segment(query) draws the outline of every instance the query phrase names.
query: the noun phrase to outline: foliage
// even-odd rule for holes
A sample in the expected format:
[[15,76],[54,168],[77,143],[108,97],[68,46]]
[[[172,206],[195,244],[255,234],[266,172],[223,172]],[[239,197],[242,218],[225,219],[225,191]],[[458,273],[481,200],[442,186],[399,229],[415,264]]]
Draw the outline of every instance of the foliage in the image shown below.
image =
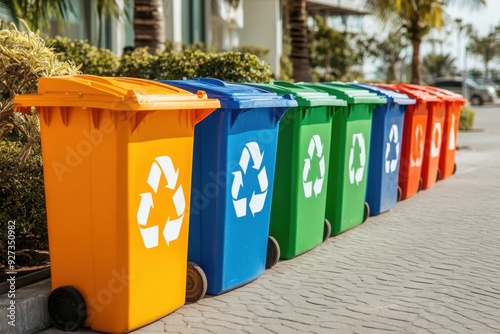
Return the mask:
[[362,61],[360,56],[353,46],[353,42],[356,36],[352,34],[339,32],[329,27],[325,19],[319,16],[314,16],[314,24],[310,30],[310,48],[311,66],[314,70],[313,76],[316,81],[322,81],[345,80],[348,74],[355,65],[361,65]]
[[98,48],[92,45],[86,40],[72,40],[66,37],[57,36],[57,37],[47,39],[47,44],[51,47],[61,61],[73,61],[80,66],[81,73],[102,76],[112,76],[116,74],[120,66],[120,59],[111,51],[104,48]]
[[209,58],[204,66],[200,66],[198,76],[203,77],[214,77],[225,81],[234,82],[263,82],[271,80],[273,76],[269,65],[256,56],[252,54],[237,52],[225,52],[219,54],[213,55]]
[[[0,172],[3,182],[0,182],[0,235],[7,236],[7,224],[9,220],[16,220],[16,237],[31,236],[41,240],[43,245],[47,243],[47,230],[44,191],[42,164],[40,152],[40,146],[36,145],[33,148],[35,154],[30,155],[23,163],[17,158],[23,149],[23,145],[19,142],[9,142],[5,141],[0,141]],[[5,249],[6,238],[0,240],[0,249]],[[4,263],[5,259],[0,251],[0,261]]]
[[[66,0],[0,0],[0,7],[7,9],[11,17],[15,18],[19,17],[26,22],[26,26],[29,26],[31,29],[36,30],[50,27],[50,23],[51,19],[56,18],[60,26],[65,22],[67,22],[68,16],[73,10],[71,2]],[[17,18],[13,22],[18,23]]]
[[469,38],[469,43],[467,49],[470,53],[476,56],[481,59],[485,67],[484,68],[485,78],[487,81],[490,77],[490,71],[489,66],[493,60],[500,58],[500,25],[498,25],[489,33],[485,36],[479,36],[477,32],[473,28],[468,32]]
[[200,77],[200,69],[205,67],[210,55],[198,50],[192,50],[188,49],[181,52],[166,52],[162,53],[157,56],[157,70],[155,71],[157,79],[161,79],[176,80],[186,78]]
[[135,48],[132,52],[128,52],[123,54],[120,60],[120,65],[115,75],[127,77],[132,77],[148,79],[155,79],[154,67],[153,65],[157,58],[149,52],[147,47],[143,47],[141,48]]
[[414,0],[400,0],[396,1],[390,0],[366,0],[366,8],[375,13],[378,18],[384,22],[393,20],[399,27],[403,28],[412,44],[412,77],[411,82],[415,84],[420,84],[421,79],[420,47],[424,37],[433,30],[442,27],[443,23],[443,19],[446,15],[445,11],[448,5],[455,4],[467,4],[473,6],[485,5],[487,0],[450,0],[446,1],[426,0],[412,1]]
[[252,54],[260,58],[264,58],[265,57],[269,54],[270,50],[261,47],[249,45],[241,45],[241,46],[233,48],[233,50],[232,51]]
[[291,42],[290,38],[287,34],[283,34],[282,45],[282,54],[280,58],[280,75],[279,79],[287,81],[293,81],[293,66],[290,58],[291,50]]
[[463,107],[460,113],[459,130],[470,130],[473,128],[475,119],[475,112],[472,108],[468,107]]
[[13,98],[19,94],[36,92],[39,78],[47,76],[74,74],[78,73],[77,68],[73,63],[61,61],[55,56],[51,49],[46,46],[44,41],[38,34],[31,31],[19,31],[13,23],[0,30],[0,90],[2,94],[0,98],[0,140],[13,132],[21,137],[25,145],[21,153],[21,160],[26,159],[32,147],[39,142],[39,132],[38,119],[36,115],[22,115],[14,112]]
[[457,68],[454,66],[455,60],[450,54],[436,54],[430,53],[425,56],[422,63],[425,73],[429,75],[431,79],[435,79],[439,77],[450,76],[457,72]]

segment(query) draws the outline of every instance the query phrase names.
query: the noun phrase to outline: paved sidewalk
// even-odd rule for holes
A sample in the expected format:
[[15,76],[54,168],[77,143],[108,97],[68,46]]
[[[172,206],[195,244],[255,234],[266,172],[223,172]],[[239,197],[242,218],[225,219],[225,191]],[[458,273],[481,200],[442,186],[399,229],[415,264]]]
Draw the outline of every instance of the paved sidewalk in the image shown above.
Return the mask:
[[[209,296],[194,304],[188,304],[160,320],[133,333],[139,334],[154,333],[323,333],[500,333],[500,107],[476,107],[477,113],[475,127],[484,131],[460,132],[458,143],[461,148],[457,153],[457,174],[398,204],[393,211],[368,219],[366,223],[329,240],[311,251],[294,259],[280,262],[255,281],[240,288],[219,296]],[[50,328],[42,333],[61,333]]]

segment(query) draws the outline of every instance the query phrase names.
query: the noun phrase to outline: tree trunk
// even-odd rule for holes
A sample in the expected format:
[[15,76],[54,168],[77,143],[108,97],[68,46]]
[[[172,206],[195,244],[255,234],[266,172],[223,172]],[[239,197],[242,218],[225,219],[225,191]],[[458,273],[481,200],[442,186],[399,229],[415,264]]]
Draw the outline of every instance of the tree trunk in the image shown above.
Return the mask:
[[421,84],[421,72],[420,51],[420,47],[422,42],[422,38],[418,32],[417,33],[413,33],[412,40],[412,44],[413,48],[412,53],[411,76],[411,83],[414,84]]
[[135,43],[135,47],[149,47],[150,52],[154,52],[158,49],[162,50],[164,48],[165,40],[165,27],[163,7],[163,0],[135,0],[134,11],[134,23]]
[[103,7],[104,5],[103,0],[98,0],[97,2],[98,22],[98,39],[97,46],[99,49],[102,48],[102,41],[103,21]]
[[312,82],[312,77],[310,67],[309,51],[307,39],[307,26],[306,22],[307,18],[306,9],[306,0],[292,0],[289,5],[290,19],[291,54],[291,59],[293,67],[293,78],[295,82],[303,81],[306,82]]

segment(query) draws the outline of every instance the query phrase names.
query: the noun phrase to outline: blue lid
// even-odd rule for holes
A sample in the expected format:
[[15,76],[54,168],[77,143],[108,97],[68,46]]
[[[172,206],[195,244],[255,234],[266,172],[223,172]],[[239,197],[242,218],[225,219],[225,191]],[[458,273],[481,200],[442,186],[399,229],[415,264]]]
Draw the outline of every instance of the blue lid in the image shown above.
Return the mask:
[[194,93],[200,90],[205,91],[209,98],[215,98],[219,100],[222,108],[240,109],[249,108],[286,107],[297,107],[297,102],[291,94],[281,95],[258,87],[241,84],[225,82],[221,80],[213,78],[194,78],[196,79],[176,80],[160,80],[160,82],[181,88],[187,91]]
[[394,90],[392,90],[371,84],[355,83],[349,83],[349,85],[366,89],[379,95],[387,98],[388,102],[395,103],[401,105],[411,105],[416,103],[416,100],[403,93],[398,92]]

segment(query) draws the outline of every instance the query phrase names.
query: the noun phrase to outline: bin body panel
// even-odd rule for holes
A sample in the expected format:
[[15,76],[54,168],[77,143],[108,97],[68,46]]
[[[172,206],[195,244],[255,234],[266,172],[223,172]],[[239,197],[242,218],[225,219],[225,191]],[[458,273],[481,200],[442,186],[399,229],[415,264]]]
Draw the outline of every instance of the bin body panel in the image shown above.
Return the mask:
[[329,173],[328,172],[326,215],[332,226],[332,235],[337,235],[363,222],[369,155],[373,106],[366,104],[352,104],[347,107],[349,108],[335,114],[333,118]]
[[323,242],[324,216],[324,211],[326,203],[326,194],[327,172],[330,150],[332,119],[333,112],[329,106],[321,107],[301,107],[289,109],[281,121],[279,131],[277,162],[271,216],[270,235],[276,238],[280,247],[280,254],[282,259],[290,259],[311,249]]
[[448,107],[444,124],[443,139],[441,149],[439,167],[440,175],[441,179],[445,179],[454,174],[455,170],[455,165],[456,145],[458,137],[460,117],[460,113],[463,105],[463,101],[453,101],[447,103]]
[[[45,178],[51,254],[52,288],[67,285],[75,286],[85,298],[89,315],[86,325],[95,330],[109,332],[122,332],[143,326],[170,313],[184,304],[186,275],[187,238],[189,211],[184,209],[179,235],[167,245],[161,234],[169,216],[177,219],[172,202],[167,205],[158,205],[158,199],[172,200],[173,191],[165,187],[165,180],[160,180],[160,184],[153,200],[157,199],[155,208],[150,211],[146,227],[159,225],[158,247],[145,248],[136,216],[141,202],[141,194],[152,193],[147,182],[152,162],[159,156],[170,156],[178,173],[176,189],[190,189],[192,155],[185,153],[191,151],[193,143],[192,133],[193,121],[180,125],[176,113],[147,115],[132,133],[129,120],[122,121],[115,111],[99,111],[100,127],[94,128],[91,112],[75,108],[68,111],[69,124],[64,126],[58,109],[44,111],[50,118],[50,127],[42,120],[41,124],[43,159],[47,167],[44,172]],[[163,139],[151,140],[147,138],[154,132],[159,121],[165,124],[177,124],[177,129],[171,132],[164,129]],[[53,150],[61,141],[64,137],[64,150]],[[185,205],[189,205],[189,192],[183,192]],[[160,261],[168,265],[159,266]]]
[[423,189],[427,189],[433,186],[437,182],[439,165],[443,134],[446,111],[446,102],[442,99],[440,102],[428,104],[428,113],[424,155],[423,160],[421,177],[423,181],[422,186]]
[[195,147],[192,194],[193,200],[188,253],[188,259],[200,265],[206,273],[208,284],[207,293],[215,295],[234,289],[259,277],[264,272],[269,228],[269,221],[276,157],[278,118],[268,118],[274,110],[264,108],[244,110],[220,109],[195,127]]
[[368,176],[366,200],[370,208],[370,215],[376,215],[387,211],[393,208],[397,202],[399,174],[399,169],[402,145],[404,119],[404,115],[407,105],[400,105],[392,102],[385,105],[377,106],[374,111],[373,115]]
[[157,320],[183,305],[185,301],[187,244],[190,192],[184,191],[191,186],[192,152],[194,125],[219,105],[217,101],[176,89],[150,84],[147,80],[83,76],[42,78],[39,83],[39,93],[18,96],[15,101],[18,111],[36,105],[40,119],[51,264],[52,290],[65,285],[75,287],[84,296],[88,315],[84,325],[100,332],[127,332]]

